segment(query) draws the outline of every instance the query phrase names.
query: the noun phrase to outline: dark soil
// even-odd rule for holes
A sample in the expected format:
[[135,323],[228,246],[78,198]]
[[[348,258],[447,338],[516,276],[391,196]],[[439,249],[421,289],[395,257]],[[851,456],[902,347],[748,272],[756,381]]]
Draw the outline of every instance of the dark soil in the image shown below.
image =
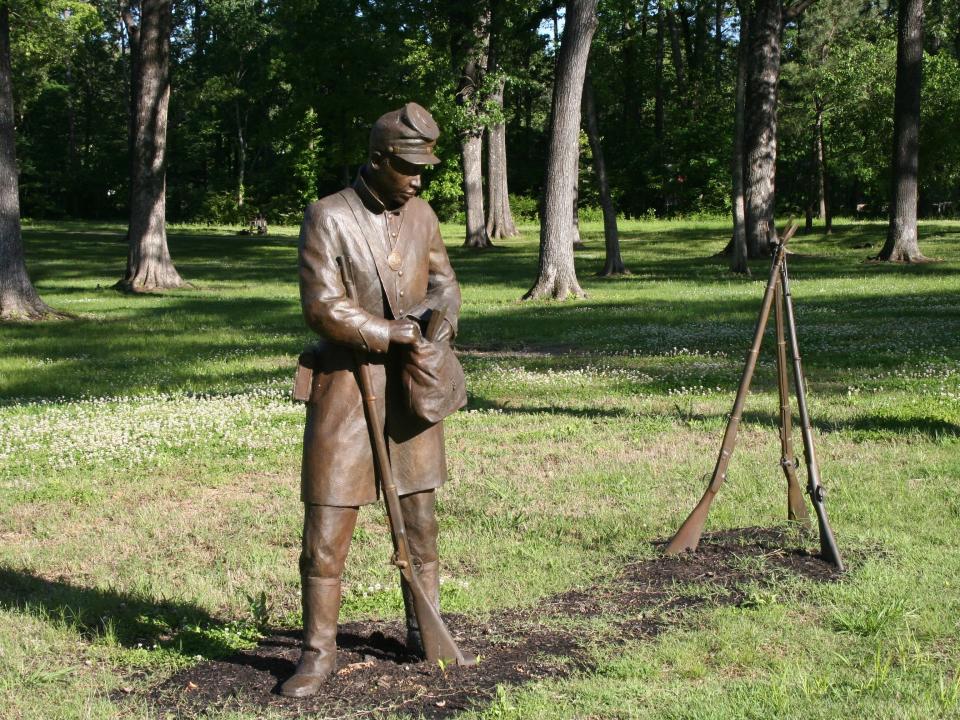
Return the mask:
[[[627,565],[617,577],[593,586],[548,597],[535,607],[493,612],[484,621],[461,616],[447,616],[448,625],[465,653],[480,655],[482,661],[473,668],[449,667],[445,669],[407,657],[402,638],[405,632],[400,621],[341,623],[338,636],[338,671],[316,696],[302,700],[290,700],[275,693],[280,683],[292,674],[298,654],[298,631],[280,631],[261,641],[257,647],[222,660],[206,661],[176,674],[150,692],[150,700],[162,717],[166,712],[189,718],[215,708],[267,709],[295,716],[314,714],[324,717],[369,717],[394,712],[440,719],[492,699],[498,685],[515,685],[542,678],[560,677],[591,668],[590,645],[611,644],[652,637],[666,628],[683,622],[684,611],[706,605],[749,605],[757,600],[757,588],[770,587],[791,576],[824,582],[839,579],[834,567],[797,547],[797,535],[780,530],[751,528],[705,535],[697,552],[677,557],[660,557]],[[582,624],[583,619],[601,618],[606,622]]]

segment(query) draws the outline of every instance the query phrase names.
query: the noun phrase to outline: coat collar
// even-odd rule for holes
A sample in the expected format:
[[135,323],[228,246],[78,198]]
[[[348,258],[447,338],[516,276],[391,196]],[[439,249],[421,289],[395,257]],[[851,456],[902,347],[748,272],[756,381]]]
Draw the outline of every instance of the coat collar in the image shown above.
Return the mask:
[[393,210],[388,209],[380,198],[370,186],[365,176],[367,172],[367,168],[365,164],[359,171],[353,184],[353,188],[361,200],[365,208],[371,212],[378,215],[386,212],[397,215],[402,211],[403,207],[397,208]]

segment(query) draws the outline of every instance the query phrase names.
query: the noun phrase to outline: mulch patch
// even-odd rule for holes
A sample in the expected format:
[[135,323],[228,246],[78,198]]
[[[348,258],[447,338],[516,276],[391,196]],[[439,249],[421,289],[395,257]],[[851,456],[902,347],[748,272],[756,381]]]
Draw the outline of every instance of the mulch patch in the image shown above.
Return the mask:
[[[758,586],[771,586],[790,575],[828,583],[840,577],[833,566],[797,547],[797,535],[777,529],[748,528],[705,535],[696,553],[673,557],[662,556],[627,565],[615,579],[545,598],[536,607],[495,611],[482,620],[456,615],[447,616],[448,627],[465,653],[480,654],[481,662],[473,668],[441,667],[410,659],[403,646],[404,628],[401,621],[342,623],[338,635],[338,671],[316,696],[296,701],[276,694],[279,684],[292,674],[299,652],[297,631],[280,631],[262,640],[257,647],[220,660],[205,661],[177,673],[149,692],[149,699],[158,713],[189,717],[214,709],[268,709],[289,716],[367,717],[396,712],[440,719],[490,701],[499,685],[516,685],[544,678],[559,678],[591,667],[590,643],[615,643],[648,638],[683,621],[683,611],[707,605],[744,605]],[[578,619],[603,617],[614,632],[601,636],[577,626]]]

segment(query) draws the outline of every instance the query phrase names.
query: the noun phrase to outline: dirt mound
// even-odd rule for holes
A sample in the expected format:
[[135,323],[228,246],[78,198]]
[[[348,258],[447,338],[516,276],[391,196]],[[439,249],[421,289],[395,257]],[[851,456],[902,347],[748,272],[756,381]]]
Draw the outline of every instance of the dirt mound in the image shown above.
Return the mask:
[[[213,708],[269,709],[295,717],[313,713],[323,717],[365,717],[393,712],[441,718],[491,699],[498,685],[516,685],[540,678],[564,676],[591,665],[586,646],[599,640],[610,644],[652,636],[682,621],[683,610],[710,604],[742,605],[757,601],[756,593],[789,576],[799,576],[819,581],[832,581],[839,577],[834,568],[806,551],[797,549],[797,535],[780,530],[750,528],[706,535],[696,553],[675,557],[660,557],[626,566],[614,580],[548,597],[535,607],[495,612],[482,621],[461,616],[448,616],[448,625],[464,651],[480,655],[481,661],[475,668],[440,667],[408,658],[403,644],[404,630],[400,622],[358,622],[341,624],[338,636],[338,673],[315,697],[295,701],[275,694],[278,685],[292,673],[298,654],[298,631],[281,631],[266,638],[255,648],[222,660],[206,661],[178,673],[150,692],[150,699],[158,711],[189,717]],[[577,628],[572,619],[603,617],[607,624],[603,636]]]

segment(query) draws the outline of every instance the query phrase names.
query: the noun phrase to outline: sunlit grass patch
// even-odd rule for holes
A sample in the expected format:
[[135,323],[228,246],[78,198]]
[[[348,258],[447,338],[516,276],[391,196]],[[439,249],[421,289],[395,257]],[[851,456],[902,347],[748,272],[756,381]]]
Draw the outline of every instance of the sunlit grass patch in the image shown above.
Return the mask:
[[[267,238],[240,238],[225,228],[172,227],[171,252],[192,289],[135,298],[112,291],[125,255],[120,225],[39,223],[25,226],[31,270],[46,301],[80,315],[79,321],[0,327],[0,662],[0,705],[17,718],[149,716],[136,691],[200,657],[222,656],[255,642],[265,626],[293,626],[299,621],[299,469],[303,411],[288,396],[296,356],[309,337],[300,315],[296,283],[296,228],[273,228]],[[749,588],[739,608],[704,607],[655,639],[609,646],[603,618],[590,620],[598,669],[566,681],[504,691],[475,717],[955,717],[960,715],[960,554],[960,452],[960,222],[923,225],[921,245],[941,262],[915,267],[867,265],[860,244],[883,237],[880,223],[837,223],[835,234],[796,237],[790,262],[812,421],[831,520],[851,570],[840,583],[821,585],[789,578]],[[443,228],[465,297],[458,345],[468,378],[469,406],[446,422],[449,484],[439,495],[444,609],[479,615],[493,607],[531,607],[546,596],[613,576],[626,563],[652,557],[700,496],[716,459],[765,283],[766,261],[755,261],[751,280],[733,276],[712,256],[726,241],[726,223],[632,222],[622,226],[624,259],[634,274],[614,281],[592,277],[604,255],[599,223],[581,226],[588,247],[575,257],[588,298],[564,304],[517,302],[532,281],[537,259],[536,227],[484,254],[459,248],[460,227]],[[786,508],[777,426],[776,377],[767,335],[727,480],[711,512],[708,529],[783,525]],[[402,610],[382,508],[363,509],[345,573],[344,618],[399,618]],[[816,550],[816,541],[797,535],[790,548]],[[218,716],[255,717],[242,707]],[[763,561],[743,558],[744,572]],[[677,592],[706,592],[700,583]]]

